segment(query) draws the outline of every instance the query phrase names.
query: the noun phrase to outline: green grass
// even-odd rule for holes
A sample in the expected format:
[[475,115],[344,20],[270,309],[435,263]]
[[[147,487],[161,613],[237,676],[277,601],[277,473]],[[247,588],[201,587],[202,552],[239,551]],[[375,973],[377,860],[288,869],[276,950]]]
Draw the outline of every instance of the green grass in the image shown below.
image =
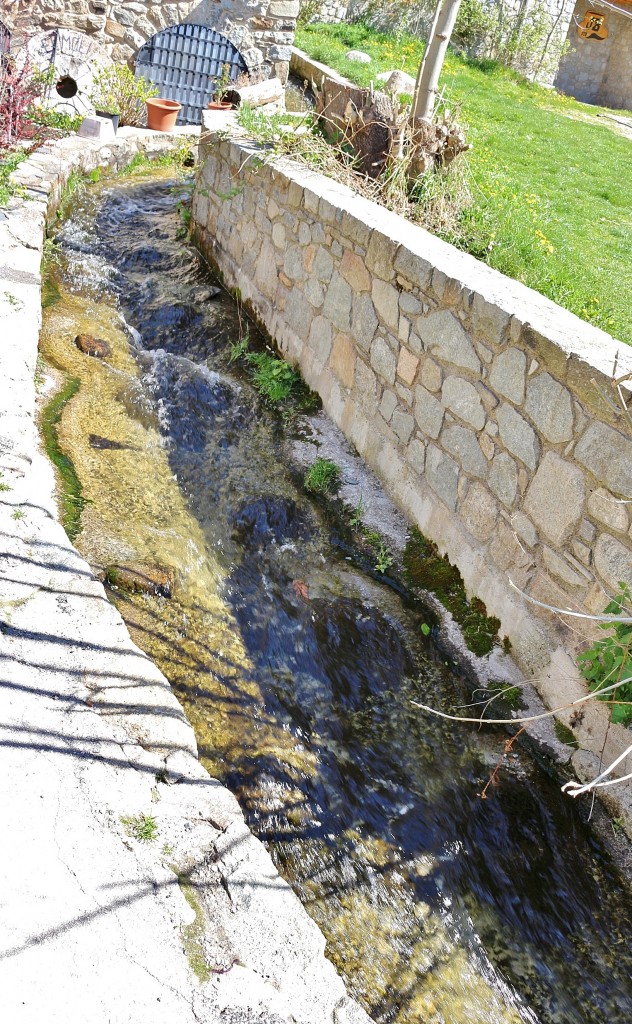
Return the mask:
[[121,822],[125,828],[127,834],[140,842],[150,843],[156,839],[159,833],[159,829],[156,819],[152,816],[142,814],[135,816],[122,817]]
[[[440,79],[447,107],[460,110],[459,118],[467,127],[472,150],[459,159],[466,161],[472,204],[463,210],[455,228],[443,237],[487,263],[517,279],[623,341],[632,344],[632,259],[632,140],[618,135],[595,117],[604,109],[586,105],[531,83],[496,63],[468,61],[449,53]],[[329,65],[363,87],[381,71],[399,67],[415,76],[424,46],[418,39],[380,34],[361,25],[307,25],[297,31],[296,44],[317,59]],[[346,61],[344,55],[350,48],[362,49],[374,58],[369,66]]]
[[307,491],[319,494],[326,494],[335,493],[338,489],[340,484],[341,472],[336,463],[331,460],[321,457],[317,457],[308,470],[304,478],[304,485]]

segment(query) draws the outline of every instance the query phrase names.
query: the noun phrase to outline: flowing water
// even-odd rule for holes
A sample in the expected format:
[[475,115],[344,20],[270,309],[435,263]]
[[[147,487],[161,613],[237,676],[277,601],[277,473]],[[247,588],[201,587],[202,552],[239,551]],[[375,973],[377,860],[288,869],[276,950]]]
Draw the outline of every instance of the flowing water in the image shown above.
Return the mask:
[[[230,358],[230,344],[244,332],[239,312],[225,292],[213,297],[214,283],[195,252],[181,237],[178,207],[184,187],[163,174],[104,182],[81,195],[59,233],[62,257],[52,271],[42,339],[44,359],[80,381],[79,391],[66,407],[59,428],[60,443],[72,458],[87,502],[76,544],[96,568],[137,563],[167,566],[175,580],[172,598],[112,591],[136,641],[160,664],[190,716],[205,766],[238,794],[247,818],[328,938],[328,954],[345,976],[350,990],[379,1022],[439,1024],[626,1024],[632,1019],[630,891],[582,818],[586,809],[560,796],[558,784],[525,753],[516,752],[486,801],[478,797],[505,739],[493,730],[474,734],[419,714],[410,698],[441,705],[467,700],[466,690],[420,632],[424,611],[370,574],[339,544],[335,521],[303,490],[292,446],[305,427],[266,408]],[[108,340],[112,354],[103,361],[81,354],[72,342],[82,332]]]

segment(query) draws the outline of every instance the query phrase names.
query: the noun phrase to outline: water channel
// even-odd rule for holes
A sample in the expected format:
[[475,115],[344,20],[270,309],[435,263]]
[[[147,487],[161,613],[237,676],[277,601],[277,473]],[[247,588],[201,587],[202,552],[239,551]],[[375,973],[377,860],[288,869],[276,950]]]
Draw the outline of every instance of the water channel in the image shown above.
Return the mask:
[[[629,890],[585,820],[585,809],[559,795],[559,783],[519,750],[486,801],[478,797],[504,740],[493,730],[471,734],[419,714],[410,698],[442,705],[467,701],[466,687],[422,634],[423,610],[370,573],[338,543],[336,522],[304,489],[293,446],[308,430],[300,417],[283,417],[264,405],[231,355],[231,344],[244,334],[245,319],[182,235],[181,204],[187,188],[161,171],[98,183],[74,197],[71,214],[58,229],[59,257],[50,270],[41,346],[45,362],[80,382],[57,427],[60,444],[74,464],[85,499],[76,545],[97,570],[113,564],[166,566],[174,580],[171,598],[109,588],[135,639],[164,670],[195,728],[203,763],[238,795],[248,821],[328,938],[328,954],[346,978],[351,993],[383,1024],[627,1024],[632,1018],[632,911]],[[107,340],[111,353],[103,361],[81,353],[73,343],[81,332]]]

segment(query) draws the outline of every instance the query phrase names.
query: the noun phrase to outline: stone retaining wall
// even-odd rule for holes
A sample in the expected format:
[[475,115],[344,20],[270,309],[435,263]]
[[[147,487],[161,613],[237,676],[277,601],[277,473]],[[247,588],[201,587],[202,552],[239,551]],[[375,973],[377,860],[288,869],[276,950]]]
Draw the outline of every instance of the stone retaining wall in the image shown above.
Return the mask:
[[[44,998],[49,1019],[80,1020],[90,992],[89,1019],[97,1024],[125,1019],[167,1024],[229,1019],[237,1024],[266,1019],[285,1024],[371,1024],[367,1014],[346,995],[344,984],[324,954],[325,939],[276,870],[263,845],[250,834],[234,796],[201,767],[193,730],[162,672],[132,643],[122,618],[56,519],[53,469],[41,451],[37,427],[35,381],[41,309],[40,267],[47,220],[52,222],[70,173],[124,168],[138,152],[157,158],[181,144],[192,129],[166,134],[125,128],[107,145],[74,137],[43,145],[12,176],[20,191],[0,213],[0,320],[2,324],[0,430],[0,645],[4,667],[0,689],[3,772],[10,783],[3,809],[11,837],[0,855],[0,878],[5,896],[4,954],[3,999],[11,1020],[32,1019]],[[128,837],[123,815],[156,814],[161,841],[146,845]],[[203,939],[203,956],[211,962],[208,981],[199,982],[200,956],[188,948],[192,920]],[[195,896],[195,914],[179,887],[183,878]]]
[[[535,600],[578,610],[601,612],[621,580],[632,585],[632,538],[628,506],[618,500],[632,496],[632,432],[626,419],[611,408],[598,389],[614,398],[610,377],[632,370],[632,351],[535,292],[506,277],[344,187],[287,160],[273,160],[245,141],[204,138],[193,212],[196,240],[311,386],[320,393],[327,412],[355,446],[408,517],[458,565],[470,593],[478,595],[499,619],[522,669],[535,677],[550,706],[583,691],[569,654],[578,640],[575,632],[525,600],[513,586]],[[588,709],[586,744],[599,747],[605,730],[604,708]],[[612,730],[623,744],[628,734],[621,727]]]

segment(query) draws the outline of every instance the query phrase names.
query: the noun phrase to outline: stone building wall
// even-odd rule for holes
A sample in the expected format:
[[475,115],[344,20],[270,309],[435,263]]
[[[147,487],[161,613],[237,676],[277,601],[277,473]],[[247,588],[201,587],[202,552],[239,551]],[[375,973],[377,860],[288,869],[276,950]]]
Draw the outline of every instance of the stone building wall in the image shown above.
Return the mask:
[[319,10],[317,16],[314,20],[325,23],[340,23],[348,20],[349,10],[349,4],[344,0],[323,0]]
[[[632,16],[632,6],[628,6],[628,15],[583,0],[579,0],[568,33],[569,51],[562,60],[555,82],[557,88],[583,102],[594,103],[619,109],[632,109]],[[577,32],[577,27],[589,9],[605,15],[609,38],[602,40],[581,38]]]
[[87,35],[102,46],[116,62],[132,61],[139,48],[156,33],[165,28],[183,22],[206,24],[227,35],[241,51],[249,69],[262,67],[267,75],[278,75],[282,81],[286,79],[299,4],[298,0],[190,0],[186,2],[163,3],[159,0],[0,0],[0,18],[13,32],[15,44],[35,33],[56,28],[67,28]]
[[458,565],[469,591],[479,596],[499,619],[524,670],[541,673],[555,650],[570,650],[578,639],[557,620],[526,602],[508,580],[531,598],[564,608],[601,612],[622,580],[632,585],[632,542],[629,507],[617,500],[632,496],[632,431],[624,417],[613,412],[597,388],[612,394],[611,375],[632,370],[632,351],[551,302],[344,187],[285,160],[253,169],[252,146],[210,138],[203,142],[201,180],[194,199],[195,238],[310,384],[322,397],[325,407],[411,520]]

